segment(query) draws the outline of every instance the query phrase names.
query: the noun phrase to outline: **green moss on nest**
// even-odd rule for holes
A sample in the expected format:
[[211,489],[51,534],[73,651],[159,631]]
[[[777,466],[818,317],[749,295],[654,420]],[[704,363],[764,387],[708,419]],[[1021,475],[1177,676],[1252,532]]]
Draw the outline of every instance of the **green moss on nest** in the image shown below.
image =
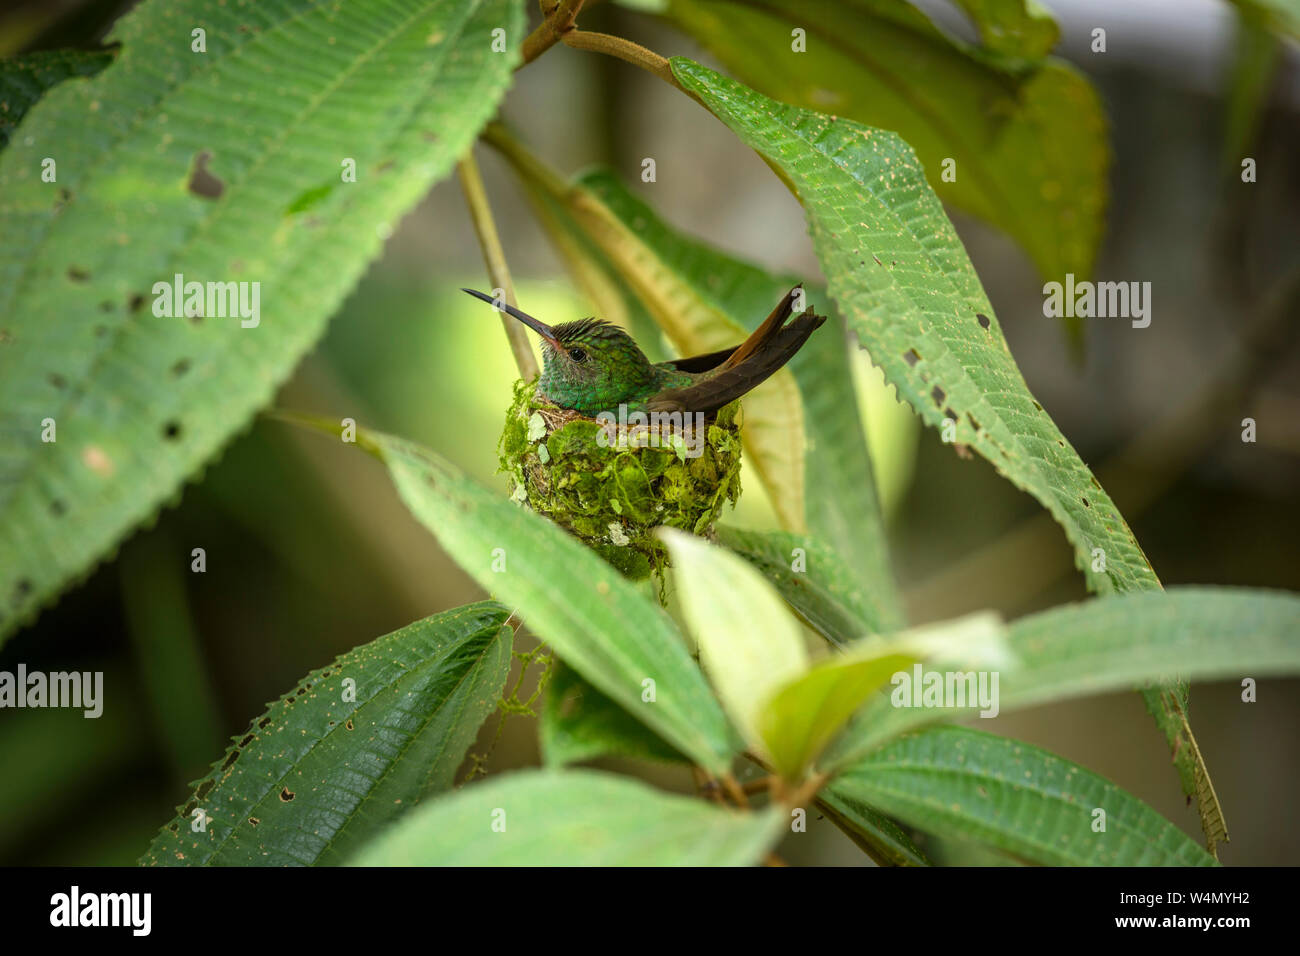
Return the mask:
[[[661,524],[704,535],[712,526],[728,501],[734,506],[740,492],[741,439],[735,419],[739,404],[727,405],[707,427],[702,445],[691,432],[677,432],[670,437],[676,447],[618,447],[598,440],[603,426],[595,420],[536,399],[535,383],[519,382],[499,445],[500,469],[508,474],[513,497],[570,531],[628,577],[639,580],[666,567],[667,553],[651,533]],[[698,447],[698,456],[687,454],[692,445]]]

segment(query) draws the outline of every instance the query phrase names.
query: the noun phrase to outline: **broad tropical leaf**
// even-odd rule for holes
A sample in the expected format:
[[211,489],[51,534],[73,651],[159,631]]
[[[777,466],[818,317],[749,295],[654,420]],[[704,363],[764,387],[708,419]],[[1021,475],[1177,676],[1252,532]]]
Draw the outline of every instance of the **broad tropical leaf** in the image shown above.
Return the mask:
[[[786,177],[804,206],[829,289],[849,323],[900,394],[929,425],[952,428],[952,437],[987,458],[1002,475],[1037,499],[1063,528],[1090,588],[1099,593],[1159,589],[1159,580],[1115,505],[1030,392],[1003,337],[993,309],[957,235],[925,178],[915,153],[897,134],[771,100],[690,60],[678,57],[670,61],[677,81]],[[1226,833],[1210,780],[1186,718],[1186,686],[1174,684],[1142,692],[1147,706],[1169,742],[1185,793],[1196,794],[1207,834],[1213,842]]]
[[[0,508],[0,640],[102,558],[204,466],[287,377],[397,224],[466,149],[510,83],[525,22],[519,0],[359,0],[343,4],[272,0],[253,5],[195,2],[178,21],[176,4],[149,0],[122,18],[107,39],[122,46],[117,60],[94,79],[57,85],[24,118],[21,135],[0,154]],[[176,281],[201,284],[202,295],[169,302]],[[510,52],[492,52],[492,29],[505,29]],[[190,24],[205,31],[205,52],[196,52]],[[55,182],[41,178],[46,157],[56,161]]]

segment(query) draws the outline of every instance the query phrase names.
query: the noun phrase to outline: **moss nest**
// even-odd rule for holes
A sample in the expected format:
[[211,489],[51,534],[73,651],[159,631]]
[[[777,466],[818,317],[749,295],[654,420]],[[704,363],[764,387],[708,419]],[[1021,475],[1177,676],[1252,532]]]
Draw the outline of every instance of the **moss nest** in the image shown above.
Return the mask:
[[741,439],[736,418],[739,402],[726,406],[703,428],[663,423],[657,431],[634,422],[622,428],[537,399],[535,382],[519,382],[515,391],[499,446],[501,470],[508,474],[513,497],[568,530],[630,579],[643,579],[667,566],[667,552],[653,536],[653,529],[663,524],[698,534],[707,534],[729,501],[733,507],[740,494]]

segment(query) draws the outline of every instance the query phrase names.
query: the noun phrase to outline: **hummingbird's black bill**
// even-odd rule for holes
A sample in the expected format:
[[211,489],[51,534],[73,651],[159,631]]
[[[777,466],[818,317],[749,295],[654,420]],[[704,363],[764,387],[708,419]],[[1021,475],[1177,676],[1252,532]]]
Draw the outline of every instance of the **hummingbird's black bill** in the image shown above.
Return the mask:
[[461,291],[463,291],[487,303],[499,308],[526,325],[558,348],[560,345],[551,327],[537,319],[503,301],[481,292],[463,287]]

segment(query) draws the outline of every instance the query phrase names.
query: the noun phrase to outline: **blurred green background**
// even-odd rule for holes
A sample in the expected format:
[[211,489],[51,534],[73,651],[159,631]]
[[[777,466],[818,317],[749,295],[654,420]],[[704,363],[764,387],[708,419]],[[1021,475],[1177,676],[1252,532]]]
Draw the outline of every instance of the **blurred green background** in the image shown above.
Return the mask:
[[[1087,56],[1088,19],[1077,3],[1054,4],[1066,33],[1060,51],[1089,74],[1108,106],[1114,151],[1109,222],[1097,277],[1153,282],[1153,324],[1140,332],[1121,320],[1091,320],[1083,356],[1072,356],[1060,325],[1042,316],[1041,280],[1017,246],[975,221],[953,215],[1031,389],[1109,489],[1165,584],[1215,583],[1300,589],[1300,352],[1295,338],[1300,296],[1278,292],[1300,261],[1300,92],[1294,47],[1287,50],[1258,130],[1259,183],[1245,187],[1224,172],[1225,82],[1233,25],[1223,4],[1118,4],[1150,13],[1112,26],[1116,56]],[[366,455],[283,425],[258,420],[156,520],[0,652],[0,669],[104,670],[107,704],[99,721],[66,709],[0,713],[0,864],[126,864],[134,861],[226,741],[311,667],[412,620],[482,596],[402,507],[382,469]],[[496,446],[515,371],[497,318],[456,290],[489,286],[455,179],[442,183],[406,221],[277,400],[279,405],[397,433],[432,446],[496,488]],[[519,75],[504,115],[537,152],[565,173],[596,163],[610,166],[671,222],[745,259],[818,277],[800,208],[762,162],[692,102],[628,65],[558,47]],[[1011,616],[1085,595],[1062,532],[983,460],[962,460],[932,432],[920,433],[864,358],[859,377],[886,504],[896,570],[917,623],[989,606]],[[1242,704],[1235,682],[1196,685],[1190,714],[1230,825],[1226,864],[1289,864],[1300,860],[1295,793],[1300,784],[1300,682],[1263,681],[1256,704]],[[1197,835],[1160,735],[1132,693],[1010,714],[990,728],[1050,748],[1115,780]],[[499,159],[481,148],[480,158],[523,308],[551,322],[589,315]],[[93,43],[129,3],[12,3],[0,17],[1,53]],[[583,24],[712,63],[690,40],[645,17],[605,4],[584,15]],[[829,823],[813,821],[809,834],[780,848],[789,862],[863,864],[866,859]],[[533,723],[511,718],[487,762],[492,772],[537,762]],[[733,523],[771,525],[770,509],[752,480]],[[690,790],[686,772],[636,769],[669,787]],[[979,862],[968,848],[929,846],[938,859]],[[1202,30],[1187,40],[1187,17],[1217,8]],[[189,573],[190,550],[206,549],[207,573]],[[1257,419],[1258,443],[1242,444],[1240,420]],[[657,159],[657,183],[640,182],[642,158]],[[494,718],[475,750],[489,747]]]

